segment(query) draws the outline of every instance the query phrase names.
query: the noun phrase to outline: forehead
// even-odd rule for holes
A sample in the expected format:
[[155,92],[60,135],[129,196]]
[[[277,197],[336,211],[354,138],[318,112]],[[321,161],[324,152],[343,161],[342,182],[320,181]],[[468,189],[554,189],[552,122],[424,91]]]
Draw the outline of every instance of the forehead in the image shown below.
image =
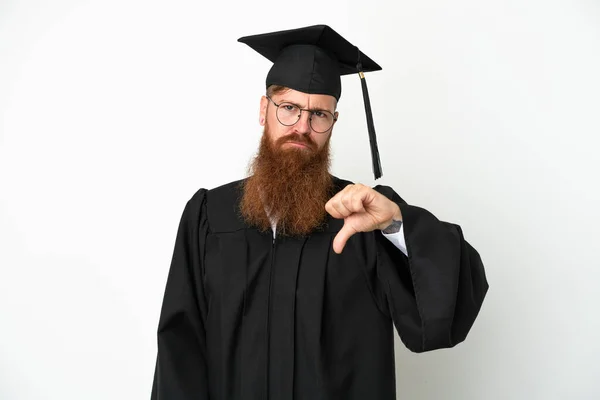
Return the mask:
[[334,110],[336,106],[336,98],[330,95],[314,94],[310,94],[290,89],[277,95],[276,96],[279,101],[285,101],[293,103],[302,107],[303,108],[317,108],[329,110]]

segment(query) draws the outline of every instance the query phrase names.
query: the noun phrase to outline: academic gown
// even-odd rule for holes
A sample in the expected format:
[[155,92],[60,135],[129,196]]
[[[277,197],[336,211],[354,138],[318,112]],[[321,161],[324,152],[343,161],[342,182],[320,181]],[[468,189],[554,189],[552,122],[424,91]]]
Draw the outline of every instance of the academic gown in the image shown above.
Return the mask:
[[[152,400],[232,399],[269,400],[387,400],[396,399],[393,325],[407,348],[416,353],[452,347],[466,339],[489,288],[479,253],[466,241],[459,225],[440,221],[425,209],[405,203],[389,186],[373,187],[400,206],[408,257],[383,236],[380,230],[352,235],[340,255],[333,251],[332,242],[344,222],[329,216],[324,228],[306,237],[273,237],[273,231],[262,232],[246,224],[238,214],[242,180],[212,190],[200,189],[187,203],[181,219],[163,301],[158,330],[158,352],[152,394]],[[336,192],[351,183],[334,177]]]

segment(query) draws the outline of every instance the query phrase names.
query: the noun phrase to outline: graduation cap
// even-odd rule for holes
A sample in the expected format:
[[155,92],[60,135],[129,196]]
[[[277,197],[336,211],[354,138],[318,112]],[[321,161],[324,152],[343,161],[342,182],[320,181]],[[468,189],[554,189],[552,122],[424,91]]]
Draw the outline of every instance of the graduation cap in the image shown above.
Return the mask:
[[382,176],[382,172],[371,108],[364,72],[379,71],[381,67],[344,38],[327,25],[317,25],[301,28],[242,37],[238,41],[246,44],[269,60],[274,63],[267,76],[266,86],[279,85],[310,94],[324,94],[334,96],[338,101],[341,95],[341,81],[340,76],[356,73],[360,76],[368,128],[373,166],[373,172],[376,180]]

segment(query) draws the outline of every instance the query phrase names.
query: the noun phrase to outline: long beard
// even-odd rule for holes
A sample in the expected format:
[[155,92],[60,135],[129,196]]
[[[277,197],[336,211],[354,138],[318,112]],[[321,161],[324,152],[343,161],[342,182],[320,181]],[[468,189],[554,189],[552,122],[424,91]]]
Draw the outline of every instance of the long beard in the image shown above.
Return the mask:
[[[274,144],[270,138],[268,126],[265,126],[258,153],[249,166],[249,178],[245,181],[241,206],[241,213],[246,222],[264,232],[272,228],[269,215],[277,221],[277,233],[284,236],[305,236],[322,227],[326,217],[325,204],[332,197],[333,181],[329,172],[330,164],[329,138],[321,150],[309,137],[300,135],[290,135],[280,138]],[[305,143],[311,149],[290,147],[282,149],[282,144],[289,141]]]

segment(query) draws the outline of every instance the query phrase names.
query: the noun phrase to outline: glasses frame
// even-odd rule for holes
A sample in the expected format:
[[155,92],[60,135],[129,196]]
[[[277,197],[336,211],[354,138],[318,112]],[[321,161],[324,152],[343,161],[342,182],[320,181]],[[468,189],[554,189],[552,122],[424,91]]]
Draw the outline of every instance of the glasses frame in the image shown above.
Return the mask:
[[[288,126],[292,126],[296,124],[300,120],[302,116],[302,112],[306,111],[306,112],[310,113],[309,120],[309,125],[311,129],[316,133],[321,134],[325,133],[331,130],[335,124],[337,120],[334,113],[327,110],[317,109],[312,110],[308,109],[302,109],[297,105],[293,103],[289,102],[284,102],[277,104],[269,95],[265,96],[277,107],[276,113],[276,117],[278,121],[281,125]],[[300,114],[297,120],[292,124],[283,124],[279,118],[278,111],[280,106],[285,104],[290,104],[296,107],[300,110]],[[325,112],[331,115],[333,119],[331,126],[327,129],[323,131],[319,131],[315,130],[312,126],[312,118],[315,112]]]

